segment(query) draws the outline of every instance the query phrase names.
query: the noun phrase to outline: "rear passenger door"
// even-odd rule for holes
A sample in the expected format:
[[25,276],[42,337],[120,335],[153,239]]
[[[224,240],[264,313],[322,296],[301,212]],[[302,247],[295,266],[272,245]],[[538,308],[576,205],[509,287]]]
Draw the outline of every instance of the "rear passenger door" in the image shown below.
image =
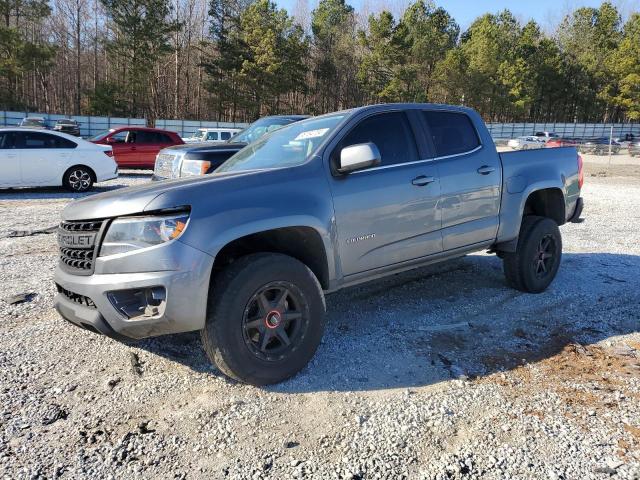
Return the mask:
[[345,277],[381,267],[392,267],[397,264],[442,251],[440,213],[437,206],[440,194],[440,186],[436,169],[426,157],[426,153],[416,141],[414,127],[407,114],[401,110],[374,114],[360,120],[350,128],[331,150],[329,162],[337,162],[341,149],[347,146],[371,142],[375,144],[381,153],[381,165],[343,175],[335,174],[329,179],[333,196],[340,258],[343,271]]
[[73,142],[58,136],[38,131],[22,131],[17,136],[18,147],[20,151],[20,159],[22,183],[27,186],[51,185],[62,184],[62,177],[69,163],[73,150],[77,145]]
[[495,238],[499,224],[501,185],[501,165],[494,147],[483,147],[477,131],[470,117],[465,112],[440,111],[435,110],[421,112],[435,155],[434,163],[438,166],[441,192],[440,209],[442,224],[443,247],[445,251],[484,242]]

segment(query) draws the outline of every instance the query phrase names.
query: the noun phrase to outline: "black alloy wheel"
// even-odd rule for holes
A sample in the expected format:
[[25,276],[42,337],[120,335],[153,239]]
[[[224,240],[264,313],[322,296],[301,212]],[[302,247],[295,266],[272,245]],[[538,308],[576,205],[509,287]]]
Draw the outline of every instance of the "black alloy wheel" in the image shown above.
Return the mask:
[[554,261],[554,255],[556,251],[556,247],[554,239],[551,234],[547,234],[541,239],[539,243],[533,259],[535,275],[537,278],[541,279],[550,274]]
[[234,379],[255,385],[265,385],[280,382],[296,374],[307,365],[320,344],[324,330],[326,309],[322,288],[314,273],[303,262],[286,255],[266,252],[246,255],[237,259],[213,276],[210,286],[206,323],[201,333],[202,342],[207,355],[223,373]]
[[271,361],[283,359],[297,347],[304,337],[309,321],[309,308],[301,291],[293,284],[286,282],[271,282],[258,290],[248,302],[243,315],[243,335],[246,345],[252,353],[262,360]]

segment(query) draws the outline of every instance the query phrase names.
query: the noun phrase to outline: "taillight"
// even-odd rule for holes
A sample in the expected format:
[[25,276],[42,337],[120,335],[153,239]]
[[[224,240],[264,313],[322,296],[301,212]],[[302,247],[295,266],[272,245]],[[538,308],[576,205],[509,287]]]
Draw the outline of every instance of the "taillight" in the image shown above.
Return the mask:
[[105,155],[107,155],[109,157],[113,157],[113,151],[111,150],[106,150],[108,151],[104,151]]
[[582,156],[578,154],[577,156],[578,168],[578,184],[580,189],[581,189],[584,183],[583,162]]

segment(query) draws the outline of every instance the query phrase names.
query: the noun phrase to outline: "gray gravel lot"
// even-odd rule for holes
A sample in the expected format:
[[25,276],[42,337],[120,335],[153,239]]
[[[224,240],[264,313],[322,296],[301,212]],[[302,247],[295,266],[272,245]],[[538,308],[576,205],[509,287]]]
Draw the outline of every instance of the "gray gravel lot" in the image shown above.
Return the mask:
[[[56,249],[54,234],[8,237],[12,231],[43,228],[57,224],[62,207],[75,196],[58,190],[0,191],[0,474],[6,478],[282,478],[569,479],[640,479],[640,168],[587,164],[584,222],[562,227],[565,254],[559,276],[546,294],[526,295],[506,288],[498,258],[480,254],[342,291],[328,297],[328,326],[323,343],[310,365],[296,377],[272,388],[260,389],[227,381],[207,362],[196,334],[175,335],[125,344],[75,328],[59,318],[51,306]],[[98,186],[103,190],[149,181],[147,175],[133,174]],[[33,293],[28,302],[9,306],[3,299],[19,293]]]

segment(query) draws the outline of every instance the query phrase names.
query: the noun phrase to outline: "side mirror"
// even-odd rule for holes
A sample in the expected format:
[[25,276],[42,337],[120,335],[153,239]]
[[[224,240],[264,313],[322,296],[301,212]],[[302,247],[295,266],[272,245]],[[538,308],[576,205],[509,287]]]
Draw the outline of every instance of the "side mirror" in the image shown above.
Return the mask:
[[341,173],[348,173],[380,165],[381,161],[381,156],[377,146],[373,143],[365,143],[348,146],[342,149],[340,153],[339,165],[337,170]]

